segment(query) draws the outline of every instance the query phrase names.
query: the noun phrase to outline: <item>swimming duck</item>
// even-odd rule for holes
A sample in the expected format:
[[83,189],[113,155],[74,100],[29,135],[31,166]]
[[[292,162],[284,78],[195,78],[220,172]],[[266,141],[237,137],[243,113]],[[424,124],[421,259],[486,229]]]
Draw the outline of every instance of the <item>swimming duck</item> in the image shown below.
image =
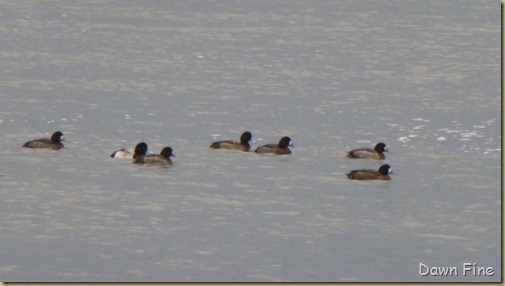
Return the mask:
[[26,142],[22,147],[31,148],[44,148],[54,150],[58,150],[64,147],[64,145],[60,142],[65,140],[62,132],[58,131],[55,132],[54,132],[50,139],[46,138],[43,138]]
[[288,137],[284,137],[277,143],[279,144],[267,144],[259,147],[253,152],[262,154],[265,153],[272,153],[278,155],[282,155],[291,154],[291,150],[287,147],[289,146],[294,147],[291,143],[291,139]]
[[375,149],[364,148],[360,148],[349,151],[347,155],[348,158],[359,159],[363,158],[367,158],[381,160],[385,159],[385,155],[382,153],[388,151],[385,143],[379,142],[381,143],[376,144],[374,148]]
[[250,150],[249,140],[250,141],[252,137],[252,134],[247,131],[242,134],[240,138],[240,142],[235,142],[231,140],[225,140],[213,142],[210,146],[210,148],[217,149],[223,149],[238,150],[246,152]]
[[390,174],[392,173],[392,168],[387,164],[383,164],[385,165],[380,166],[378,170],[378,171],[371,169],[366,169],[352,170],[350,173],[346,174],[349,179],[356,180],[383,180],[387,181],[391,179],[389,175]]

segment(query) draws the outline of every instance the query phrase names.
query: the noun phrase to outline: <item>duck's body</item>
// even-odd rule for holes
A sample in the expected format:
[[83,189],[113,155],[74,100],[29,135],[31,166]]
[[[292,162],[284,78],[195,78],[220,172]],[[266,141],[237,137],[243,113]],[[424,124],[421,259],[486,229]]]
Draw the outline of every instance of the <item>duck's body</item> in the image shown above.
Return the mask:
[[133,152],[132,154],[131,150],[124,148],[122,148],[122,149],[114,151],[110,156],[112,158],[127,158],[131,159],[133,156]]
[[386,144],[385,144],[381,142],[375,145],[374,149],[366,148],[360,148],[352,150],[347,153],[347,157],[349,158],[356,159],[372,159],[381,160],[385,159],[385,155],[383,153],[387,151]]
[[267,153],[272,153],[278,155],[284,155],[291,154],[291,151],[288,146],[292,146],[290,137],[283,137],[279,142],[278,144],[267,144],[259,147],[253,152],[262,154]]
[[137,156],[134,161],[134,163],[139,164],[146,164],[163,166],[167,166],[172,164],[170,157],[173,156],[173,152],[172,148],[168,147],[166,147],[159,153],[161,154],[152,154],[140,156]]
[[24,143],[22,147],[29,148],[41,149],[42,148],[54,150],[58,150],[64,147],[64,145],[60,142],[64,141],[63,133],[59,131],[58,131],[54,133],[53,134],[50,139],[46,138],[43,138],[26,142],[27,143]]
[[252,135],[250,132],[246,131],[241,135],[240,142],[235,142],[231,140],[225,140],[213,142],[210,146],[210,148],[216,149],[220,149],[237,150],[244,151],[246,152],[250,150],[249,140],[250,141],[252,137]]
[[378,170],[369,169],[365,169],[353,170],[347,174],[346,174],[349,179],[356,180],[382,180],[386,181],[391,180],[390,176],[388,175],[393,172],[392,171],[391,167],[386,164],[381,166]]

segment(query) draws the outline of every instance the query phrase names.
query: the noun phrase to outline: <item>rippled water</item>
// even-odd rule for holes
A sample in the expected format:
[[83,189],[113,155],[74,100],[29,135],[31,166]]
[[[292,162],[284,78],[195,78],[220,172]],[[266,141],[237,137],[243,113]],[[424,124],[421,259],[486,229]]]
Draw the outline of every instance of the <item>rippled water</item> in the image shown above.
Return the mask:
[[[3,67],[0,73],[0,176],[0,280],[5,281],[353,281],[421,282],[426,281],[501,281],[501,189],[500,6],[494,1],[143,1],[11,1],[0,4],[0,57]],[[391,149],[385,161],[396,171],[390,182],[359,182],[347,180],[345,173],[356,168],[377,168],[382,162],[345,159],[345,152],[354,147],[370,147],[383,140]],[[281,157],[208,149],[211,141],[238,138],[245,129],[253,132],[253,148],[290,135],[295,146],[292,156]],[[157,153],[168,144],[176,151],[175,164],[168,168],[140,166],[108,157],[115,149],[130,147],[143,140]],[[66,149],[56,152],[20,148],[25,141],[49,135],[56,130],[64,131]],[[419,262],[431,266],[458,266],[459,275],[450,277],[420,276]],[[462,276],[462,262],[495,268],[495,276]]]

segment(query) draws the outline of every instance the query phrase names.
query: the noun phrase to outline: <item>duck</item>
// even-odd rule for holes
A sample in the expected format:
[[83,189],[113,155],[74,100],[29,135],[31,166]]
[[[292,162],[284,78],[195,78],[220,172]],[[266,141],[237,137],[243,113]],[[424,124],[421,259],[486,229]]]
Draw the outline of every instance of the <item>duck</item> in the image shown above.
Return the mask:
[[381,166],[380,166],[378,170],[370,169],[365,169],[353,170],[347,174],[346,174],[349,179],[354,180],[382,180],[387,181],[391,180],[389,174],[392,174],[392,169],[389,164],[385,164]]
[[170,156],[175,157],[175,156],[171,147],[164,147],[160,153],[161,154],[150,154],[141,156],[137,156],[134,161],[134,163],[139,164],[146,164],[164,166],[171,165],[172,163]]
[[60,131],[55,131],[49,140],[49,138],[43,138],[26,142],[27,143],[24,143],[22,147],[29,148],[41,149],[42,148],[54,150],[59,150],[65,146],[60,142],[64,141],[64,137],[62,132]]
[[379,143],[374,146],[374,149],[366,148],[360,148],[352,150],[347,153],[347,157],[349,158],[356,159],[366,159],[366,158],[379,160],[383,160],[385,159],[385,155],[383,153],[388,151],[386,147],[386,144],[382,142]]
[[278,155],[284,155],[291,154],[291,150],[288,148],[289,146],[294,147],[291,143],[291,141],[290,137],[282,137],[278,143],[279,144],[267,144],[256,148],[254,152],[257,153],[261,154],[268,153],[272,153]]
[[213,142],[210,146],[210,148],[217,149],[239,150],[242,151],[246,152],[250,151],[250,147],[249,142],[251,140],[252,136],[251,132],[247,131],[243,132],[240,138],[240,142],[235,142],[231,140],[225,140]]

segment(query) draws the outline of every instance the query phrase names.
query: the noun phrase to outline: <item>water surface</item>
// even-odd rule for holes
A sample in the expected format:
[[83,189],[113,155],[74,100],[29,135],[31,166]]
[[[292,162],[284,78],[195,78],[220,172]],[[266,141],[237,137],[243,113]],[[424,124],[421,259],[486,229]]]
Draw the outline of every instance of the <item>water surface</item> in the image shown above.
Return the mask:
[[[177,1],[13,1],[0,4],[0,62],[0,101],[0,195],[0,280],[12,282],[204,281],[215,282],[307,281],[312,282],[452,282],[475,281],[496,282],[501,280],[501,237],[500,6],[494,1]],[[390,182],[354,182],[344,175],[355,168],[377,168],[384,162],[346,159],[345,152],[356,147],[371,147],[381,140],[387,143],[391,151],[384,160],[396,171]],[[208,149],[211,141],[238,138],[245,129],[253,132],[254,148],[290,135],[295,146],[292,155],[283,157]],[[142,140],[156,153],[169,144],[176,152],[175,165],[166,168],[133,165],[129,160],[113,160],[108,155],[122,147],[131,148]],[[57,152],[20,148],[25,141],[51,135],[54,130],[64,131],[66,148]],[[431,266],[457,266],[459,276],[441,277],[419,275],[419,262]],[[462,264],[466,262],[495,268],[495,276],[462,276]]]

